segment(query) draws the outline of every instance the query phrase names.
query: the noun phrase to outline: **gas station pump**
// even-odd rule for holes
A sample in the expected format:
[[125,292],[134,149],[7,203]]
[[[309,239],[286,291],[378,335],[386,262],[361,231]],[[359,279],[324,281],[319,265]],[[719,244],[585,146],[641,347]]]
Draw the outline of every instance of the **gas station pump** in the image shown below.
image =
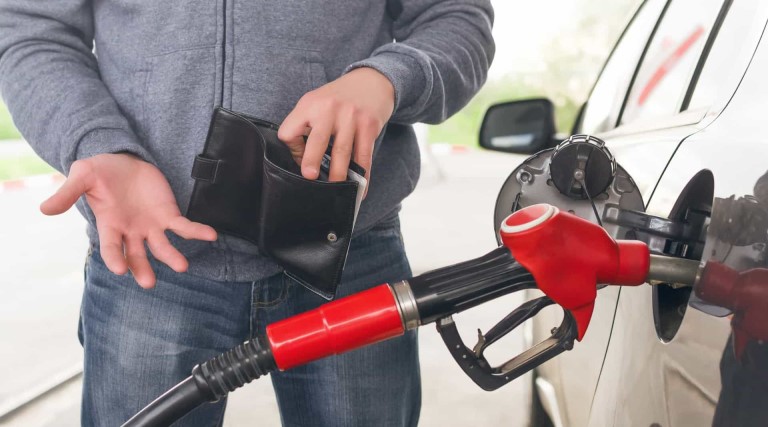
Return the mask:
[[[670,236],[698,234],[702,229],[645,214],[643,200],[633,180],[614,158],[601,140],[585,135],[574,135],[555,147],[533,155],[514,170],[501,190],[494,213],[499,247],[481,257],[393,283],[378,286],[269,325],[265,333],[193,368],[192,374],[128,421],[124,426],[167,426],[205,402],[214,402],[247,383],[276,370],[281,371],[401,335],[406,331],[434,323],[449,351],[465,373],[484,390],[495,390],[572,347],[586,336],[599,289],[609,285],[636,286],[646,283],[693,286],[699,296],[734,311],[735,347],[751,339],[768,338],[766,312],[759,303],[767,298],[754,298],[756,286],[732,287],[737,282],[750,283],[767,280],[764,270],[733,275],[725,266],[701,266],[699,261],[670,255],[663,248]],[[491,366],[484,356],[484,350],[553,303],[563,308],[563,320],[547,339],[498,366]],[[546,295],[521,304],[470,346],[462,341],[452,315],[508,294],[536,287]],[[702,217],[700,227],[708,220]]]

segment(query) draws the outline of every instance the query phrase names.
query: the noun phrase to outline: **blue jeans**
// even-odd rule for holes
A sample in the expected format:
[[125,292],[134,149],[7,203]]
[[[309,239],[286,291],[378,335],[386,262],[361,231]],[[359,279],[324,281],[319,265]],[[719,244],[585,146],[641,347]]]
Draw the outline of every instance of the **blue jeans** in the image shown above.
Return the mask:
[[[86,283],[82,305],[79,336],[85,351],[82,415],[82,425],[117,427],[155,398],[189,375],[192,367],[264,331],[268,324],[321,305],[325,301],[281,273],[253,283],[218,282],[177,273],[158,263],[152,263],[158,278],[155,289],[143,290],[129,276],[117,276],[108,271],[97,250],[92,249],[86,265]],[[271,375],[278,402],[283,426],[417,426],[421,399],[416,335],[413,331],[402,337]],[[386,282],[392,282],[409,277],[411,273],[397,223],[377,227],[353,239],[339,292],[340,297]],[[204,405],[174,425],[180,426],[216,426],[222,424],[226,401]],[[258,414],[254,413],[254,425],[258,424]]]

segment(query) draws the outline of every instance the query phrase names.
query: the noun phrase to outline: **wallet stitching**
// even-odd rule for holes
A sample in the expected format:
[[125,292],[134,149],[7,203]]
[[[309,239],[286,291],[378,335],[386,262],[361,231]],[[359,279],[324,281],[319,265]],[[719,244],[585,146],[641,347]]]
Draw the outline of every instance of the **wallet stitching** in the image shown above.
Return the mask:
[[[207,173],[205,177],[198,176],[194,176],[194,179],[208,182],[215,183],[218,175],[219,167],[221,163],[221,159],[211,159],[203,157],[200,155],[198,155],[195,161],[204,164],[205,167],[209,167],[213,165],[213,173]],[[194,165],[193,167],[193,173],[194,171]]]

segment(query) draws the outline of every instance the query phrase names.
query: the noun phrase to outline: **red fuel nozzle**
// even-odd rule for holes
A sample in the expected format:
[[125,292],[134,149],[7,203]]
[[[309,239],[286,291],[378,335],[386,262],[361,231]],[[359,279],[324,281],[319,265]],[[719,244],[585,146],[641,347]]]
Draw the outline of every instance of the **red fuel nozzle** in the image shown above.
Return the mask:
[[718,262],[710,261],[705,266],[699,280],[694,287],[695,294],[703,300],[732,310],[734,314],[731,323],[733,334],[733,342],[735,355],[740,358],[750,340],[768,340],[768,269],[760,268],[739,272]]
[[[545,204],[524,208],[506,219],[501,228],[501,236],[505,245],[479,258],[439,269],[390,285],[386,284],[325,304],[315,309],[269,325],[264,336],[259,336],[193,368],[191,376],[149,405],[123,426],[151,426],[168,425],[204,402],[217,400],[247,383],[276,370],[286,370],[325,357],[341,353],[401,335],[406,331],[436,321],[437,327],[451,353],[471,379],[487,390],[495,389],[572,347],[574,338],[582,339],[592,315],[598,283],[637,285],[643,283],[649,269],[649,252],[645,243],[633,241],[616,242],[599,226]],[[568,311],[551,337],[498,367],[491,366],[482,354],[486,348],[555,301]],[[451,316],[503,295],[539,287],[547,296],[530,301],[517,308],[485,334],[481,334],[474,348],[464,346]]]
[[578,326],[578,341],[582,339],[588,327],[592,314],[597,293],[597,284],[636,285],[643,284],[648,273],[650,254],[646,244],[638,241],[616,241],[600,226],[547,204],[538,204],[519,210],[511,215],[503,222],[500,232],[503,243],[512,253],[513,257],[533,275],[539,288],[554,301],[572,313]]

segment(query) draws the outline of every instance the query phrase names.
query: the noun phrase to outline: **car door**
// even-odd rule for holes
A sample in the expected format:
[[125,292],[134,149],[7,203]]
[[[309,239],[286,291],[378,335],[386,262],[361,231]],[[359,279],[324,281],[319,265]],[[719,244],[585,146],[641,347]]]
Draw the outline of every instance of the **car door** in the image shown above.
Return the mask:
[[[587,424],[592,399],[600,374],[602,363],[609,340],[611,327],[617,301],[618,288],[608,288],[602,289],[596,303],[590,327],[583,341],[577,344],[574,349],[544,364],[537,369],[536,387],[538,393],[556,425],[582,426]],[[641,4],[612,52],[593,89],[581,117],[581,125],[577,125],[577,132],[589,133],[601,136],[615,127],[635,70],[647,43],[666,4],[666,0],[648,0]],[[541,312],[533,323],[533,341],[540,341],[550,334],[550,328],[559,324],[561,313],[558,308],[549,308]]]
[[[625,33],[595,86],[576,130],[580,133],[595,134],[605,140],[619,162],[633,177],[645,200],[649,199],[661,175],[680,142],[704,126],[706,110],[686,108],[690,101],[686,96],[691,83],[700,73],[702,61],[728,9],[728,3],[722,0],[671,0],[645,3]],[[556,369],[548,367],[551,376],[556,375],[564,394],[559,400],[567,425],[587,425],[591,413],[597,382],[601,374],[605,352],[609,342],[620,289],[609,287],[600,292],[590,330],[582,347],[559,359]],[[632,44],[640,47],[641,53],[638,60],[624,57]],[[648,20],[651,28],[638,29],[643,20]]]
[[[748,67],[753,75],[765,75],[766,66],[751,63],[768,18],[768,4],[755,0],[730,2],[682,0],[672,0],[648,49],[650,59],[655,44],[664,44],[664,34],[678,34],[677,39],[695,49],[695,43],[689,43],[691,34],[700,33],[696,26],[703,25],[707,40],[696,55],[695,66],[687,78],[679,77],[683,87],[682,95],[669,96],[679,90],[667,84],[664,103],[677,99],[669,109],[660,108],[644,112],[632,110],[647,91],[648,83],[662,89],[661,82],[653,81],[658,66],[648,61],[651,71],[644,74],[641,65],[620,121],[608,141],[618,160],[629,170],[647,196],[647,212],[662,217],[682,215],[689,208],[712,210],[712,196],[726,199],[731,195],[748,195],[767,167],[759,168],[757,158],[768,158],[766,150],[755,146],[755,111],[765,111],[765,102],[757,103],[749,94],[766,87],[761,78],[755,77],[752,89],[739,86]],[[729,332],[728,321],[688,307],[690,291],[646,286],[621,290],[610,343],[590,414],[590,425],[711,426],[720,393],[719,367]],[[727,251],[714,247],[710,238],[705,246],[690,253],[706,260],[719,250],[721,257]],[[695,24],[691,33],[680,20],[691,22],[693,16]],[[744,165],[742,177],[731,167],[737,164]],[[669,61],[656,62],[670,74]],[[745,133],[748,119],[754,133]],[[736,105],[739,94],[748,99]],[[731,149],[722,150],[726,138]],[[680,55],[674,47],[669,55]],[[734,144],[728,136],[738,136]]]
[[[679,106],[708,35],[724,2],[720,0],[700,2],[697,14],[690,14],[691,0],[673,0],[669,2],[646,3],[645,7],[655,6],[661,9],[637,66],[624,77],[629,79],[628,85],[618,92],[622,95],[619,112],[609,118],[617,120],[600,122],[592,119],[588,102],[579,133],[592,133],[603,139],[617,160],[634,179],[647,204],[657,182],[679,143],[697,130],[703,116],[701,111],[680,111]],[[562,361],[561,372],[563,387],[567,390],[566,403],[569,418],[574,426],[589,424],[597,382],[589,384],[590,389],[584,389],[582,375],[585,366],[598,366],[597,377],[602,375],[605,352],[609,344],[616,309],[622,290],[613,286],[601,290],[596,306],[596,314],[590,329],[591,336],[585,337],[584,346],[590,350],[578,353]],[[590,397],[589,402],[569,403],[573,396],[582,394]]]

